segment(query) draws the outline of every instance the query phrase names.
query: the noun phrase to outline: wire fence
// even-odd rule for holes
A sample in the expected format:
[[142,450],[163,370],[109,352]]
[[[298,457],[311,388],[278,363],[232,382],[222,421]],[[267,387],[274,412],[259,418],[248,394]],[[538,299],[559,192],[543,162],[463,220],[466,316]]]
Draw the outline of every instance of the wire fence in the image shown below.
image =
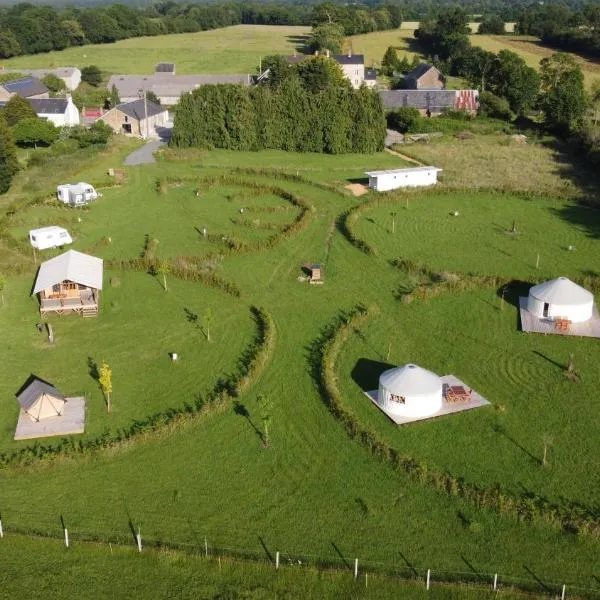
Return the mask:
[[493,573],[481,572],[474,568],[464,571],[436,568],[434,564],[427,566],[412,565],[403,557],[403,564],[374,560],[364,557],[347,557],[333,544],[337,556],[321,556],[314,554],[269,548],[262,538],[258,537],[260,544],[259,549],[240,548],[230,544],[216,544],[211,536],[194,533],[194,541],[177,541],[152,536],[144,537],[141,528],[136,526],[130,518],[127,526],[117,530],[108,528],[94,530],[68,525],[61,516],[55,527],[37,528],[8,524],[5,518],[0,518],[0,538],[12,534],[34,538],[47,538],[61,540],[67,548],[75,544],[93,543],[108,550],[113,546],[136,548],[139,552],[167,550],[179,552],[213,561],[222,559],[270,565],[275,569],[310,569],[348,572],[349,577],[356,578],[377,575],[392,579],[421,582],[426,589],[442,584],[464,584],[483,590],[501,592],[508,589],[526,594],[535,594],[563,600],[577,598],[600,600],[600,577],[593,577],[599,586],[585,586],[570,576],[563,581],[550,581],[539,577],[533,572],[528,570],[528,577],[510,575],[499,572]]

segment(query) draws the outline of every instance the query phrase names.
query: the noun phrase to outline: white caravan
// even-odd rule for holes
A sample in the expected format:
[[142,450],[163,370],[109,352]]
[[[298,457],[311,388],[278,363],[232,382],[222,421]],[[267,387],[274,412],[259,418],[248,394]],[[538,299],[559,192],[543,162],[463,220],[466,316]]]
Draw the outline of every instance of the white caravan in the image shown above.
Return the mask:
[[39,250],[44,250],[50,248],[54,248],[69,244],[73,241],[68,231],[62,227],[54,226],[50,226],[42,228],[34,229],[29,231],[29,239],[32,246]]
[[97,192],[93,186],[84,182],[80,182],[76,184],[66,184],[57,186],[57,196],[58,200],[66,204],[74,206],[83,206],[95,200],[102,195]]

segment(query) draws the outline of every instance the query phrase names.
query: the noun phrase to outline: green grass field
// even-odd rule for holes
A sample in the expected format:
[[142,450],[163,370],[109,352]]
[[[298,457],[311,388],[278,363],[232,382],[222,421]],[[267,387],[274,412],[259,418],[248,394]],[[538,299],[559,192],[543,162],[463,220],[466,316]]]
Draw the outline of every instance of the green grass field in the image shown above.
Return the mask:
[[[440,494],[375,461],[362,447],[349,439],[322,402],[311,374],[310,350],[324,327],[343,310],[359,302],[379,304],[383,315],[364,328],[365,348],[351,339],[343,354],[340,373],[348,403],[358,403],[361,420],[381,428],[382,435],[441,468],[451,469],[470,480],[511,485],[516,481],[554,497],[562,485],[569,500],[589,501],[599,492],[584,467],[597,455],[592,428],[595,403],[569,415],[569,430],[556,430],[565,413],[541,410],[549,393],[556,404],[565,385],[556,367],[533,353],[534,349],[560,364],[573,346],[584,379],[571,400],[580,403],[596,381],[593,344],[583,341],[520,338],[511,307],[498,317],[494,295],[464,294],[404,308],[393,295],[405,277],[386,262],[395,253],[382,246],[380,257],[369,257],[352,247],[335,227],[341,213],[361,201],[342,191],[348,181],[362,178],[364,170],[404,164],[391,154],[335,157],[276,153],[168,152],[154,165],[127,169],[127,184],[104,190],[104,196],[74,224],[80,236],[74,246],[83,250],[109,232],[114,242],[97,248],[100,256],[138,256],[145,232],[158,238],[164,256],[203,251],[191,227],[210,218],[216,230],[232,227],[239,236],[254,234],[251,228],[231,223],[245,192],[236,185],[196,196],[194,183],[173,184],[161,195],[154,189],[157,177],[187,178],[226,172],[232,167],[275,169],[305,178],[305,182],[255,175],[250,178],[267,186],[277,186],[309,201],[316,208],[306,228],[269,249],[221,259],[216,272],[238,285],[243,294],[238,300],[200,284],[169,279],[170,292],[164,292],[155,277],[141,273],[107,273],[102,307],[98,319],[55,318],[57,345],[50,350],[34,328],[39,317],[28,291],[34,272],[10,279],[0,320],[12,353],[3,367],[3,448],[19,447],[8,439],[16,414],[15,388],[28,373],[37,372],[66,388],[89,392],[88,435],[160,408],[178,406],[199,389],[204,391],[232,367],[256,328],[247,311],[251,304],[262,305],[273,318],[277,333],[273,357],[253,388],[238,400],[244,407],[212,413],[178,430],[174,428],[109,451],[3,472],[2,515],[4,528],[60,534],[60,514],[74,535],[129,542],[129,522],[141,528],[145,539],[186,544],[201,551],[205,536],[211,547],[230,548],[259,556],[268,551],[335,561],[359,559],[376,568],[403,573],[408,569],[509,575],[537,585],[536,578],[551,586],[564,582],[593,588],[599,545],[593,539],[565,534],[550,526],[523,524]],[[423,424],[405,431],[391,428],[360,394],[347,373],[356,358],[377,356],[390,328],[397,327],[411,311],[416,314],[389,358],[401,362],[413,357],[431,368],[459,373],[497,405],[505,405],[505,430],[536,457],[540,450],[536,432],[548,429],[554,437],[549,471],[542,471],[500,433],[489,429],[497,417],[493,408]],[[479,240],[473,264],[511,273],[511,261],[496,257],[496,250],[484,243],[487,219],[468,211],[477,202],[493,204],[494,196],[449,193],[448,198],[433,193],[423,216],[437,226],[422,228],[411,244],[423,244],[440,232],[448,211],[460,200],[461,216],[454,221],[445,245],[476,232]],[[558,200],[529,200],[507,195],[494,214],[494,222],[509,228],[514,217],[522,229],[522,254],[529,256],[541,235],[532,233],[538,217],[566,243],[570,236]],[[87,371],[87,356],[114,363],[114,414],[105,414],[100,393]],[[422,340],[437,335],[443,323],[456,318],[465,324],[459,334],[476,338],[458,354]],[[269,394],[273,402],[271,446],[265,450],[257,434],[261,421],[256,394]],[[208,304],[216,314],[212,345],[185,319],[185,308],[201,313]],[[573,230],[578,250],[565,264],[574,270],[597,260],[596,242]],[[30,224],[39,225],[54,210],[48,206],[17,213],[10,234],[20,237]],[[301,263],[324,262],[326,285],[310,286],[297,280]],[[542,392],[524,407],[510,394],[525,388]],[[440,266],[446,249],[441,245],[422,258]],[[407,225],[407,232],[417,228],[418,203],[415,195]],[[105,158],[95,170],[82,164],[88,178],[104,176]],[[469,334],[467,316],[473,303],[477,306],[475,330]],[[268,195],[249,200],[279,207],[281,201]],[[178,351],[182,360],[173,366],[166,353]],[[495,365],[494,371],[481,367],[481,347],[485,348],[484,365]],[[116,274],[122,281],[114,288],[108,280]],[[519,274],[523,264],[515,260],[512,268]],[[473,447],[481,451],[477,460],[472,460]],[[482,436],[474,443],[473,430]]]

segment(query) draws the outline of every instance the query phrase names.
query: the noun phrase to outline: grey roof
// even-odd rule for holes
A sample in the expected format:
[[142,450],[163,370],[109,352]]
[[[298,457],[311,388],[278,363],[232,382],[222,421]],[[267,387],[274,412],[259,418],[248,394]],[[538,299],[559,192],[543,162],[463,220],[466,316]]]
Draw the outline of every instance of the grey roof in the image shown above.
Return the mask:
[[44,94],[49,92],[49,89],[39,80],[33,77],[26,77],[24,78],[3,83],[2,87],[10,93],[13,93],[23,98],[27,98],[32,96]]
[[66,280],[96,289],[102,289],[103,263],[102,259],[88,255],[82,253],[74,250],[70,250],[62,254],[42,263],[40,267],[34,287],[33,294],[39,293],[41,291]]
[[147,107],[147,116],[150,117],[166,111],[167,109],[158,104],[147,100],[145,104],[143,99],[139,99],[134,101],[126,103],[118,104],[115,108],[132,118],[138,120],[146,118],[144,103]]
[[374,177],[382,175],[391,174],[401,174],[433,171],[440,172],[443,170],[437,167],[431,166],[417,166],[413,167],[394,169],[390,169],[373,171],[365,172],[366,175]]
[[158,97],[178,97],[202,85],[211,84],[232,84],[251,85],[252,79],[250,74],[174,75],[166,73],[156,73],[152,75],[112,75],[106,87],[110,90],[114,84],[121,98],[128,98],[137,97],[141,90],[152,91]]
[[29,410],[43,394],[48,394],[63,400],[66,400],[59,391],[53,386],[39,379],[32,377],[29,383],[17,394],[17,398],[20,405],[25,411]]
[[367,80],[376,80],[376,69],[372,68],[365,68],[364,75],[364,79]]
[[17,73],[21,73],[25,75],[30,75],[40,79],[49,74],[53,74],[59,77],[69,77],[80,70],[75,67],[56,67],[58,68],[38,69],[8,69],[2,70],[2,72],[11,73],[9,72]]
[[[364,55],[360,54],[356,55],[352,54],[335,54],[328,56],[339,64],[354,65],[352,64],[360,65],[364,65]],[[323,52],[318,55],[314,54],[305,54],[284,56],[289,63],[294,64],[300,63],[309,58],[320,56],[327,57],[327,53]]]
[[68,101],[65,99],[28,99],[29,103],[37,114],[64,114],[68,105]]
[[405,74],[405,78],[411,78],[418,79],[430,70],[436,68],[432,65],[423,63],[418,65],[409,72]]
[[457,95],[457,90],[419,90],[409,89],[407,90],[383,90],[379,92],[383,103],[384,108],[389,110],[406,106],[424,110],[439,111],[449,108],[454,108]]
[[158,63],[155,67],[155,72],[160,73],[175,73],[175,63]]

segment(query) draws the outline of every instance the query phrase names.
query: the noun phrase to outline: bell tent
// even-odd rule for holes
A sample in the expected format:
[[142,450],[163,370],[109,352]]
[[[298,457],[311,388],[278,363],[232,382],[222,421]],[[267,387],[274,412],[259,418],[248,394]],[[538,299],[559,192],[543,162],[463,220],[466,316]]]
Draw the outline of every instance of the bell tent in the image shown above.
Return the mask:
[[527,310],[538,317],[551,319],[558,318],[564,318],[574,323],[585,322],[592,317],[594,305],[594,295],[565,277],[561,277],[542,283],[531,288],[527,301]]
[[434,373],[413,364],[408,364],[401,367],[393,368],[382,373],[379,379],[379,387],[377,401],[383,410],[398,416],[409,417],[426,417],[434,414],[441,409],[443,400],[443,387],[442,380]]
[[34,421],[38,422],[43,419],[62,415],[67,401],[55,387],[37,378],[32,378],[17,395],[17,398],[22,410]]

